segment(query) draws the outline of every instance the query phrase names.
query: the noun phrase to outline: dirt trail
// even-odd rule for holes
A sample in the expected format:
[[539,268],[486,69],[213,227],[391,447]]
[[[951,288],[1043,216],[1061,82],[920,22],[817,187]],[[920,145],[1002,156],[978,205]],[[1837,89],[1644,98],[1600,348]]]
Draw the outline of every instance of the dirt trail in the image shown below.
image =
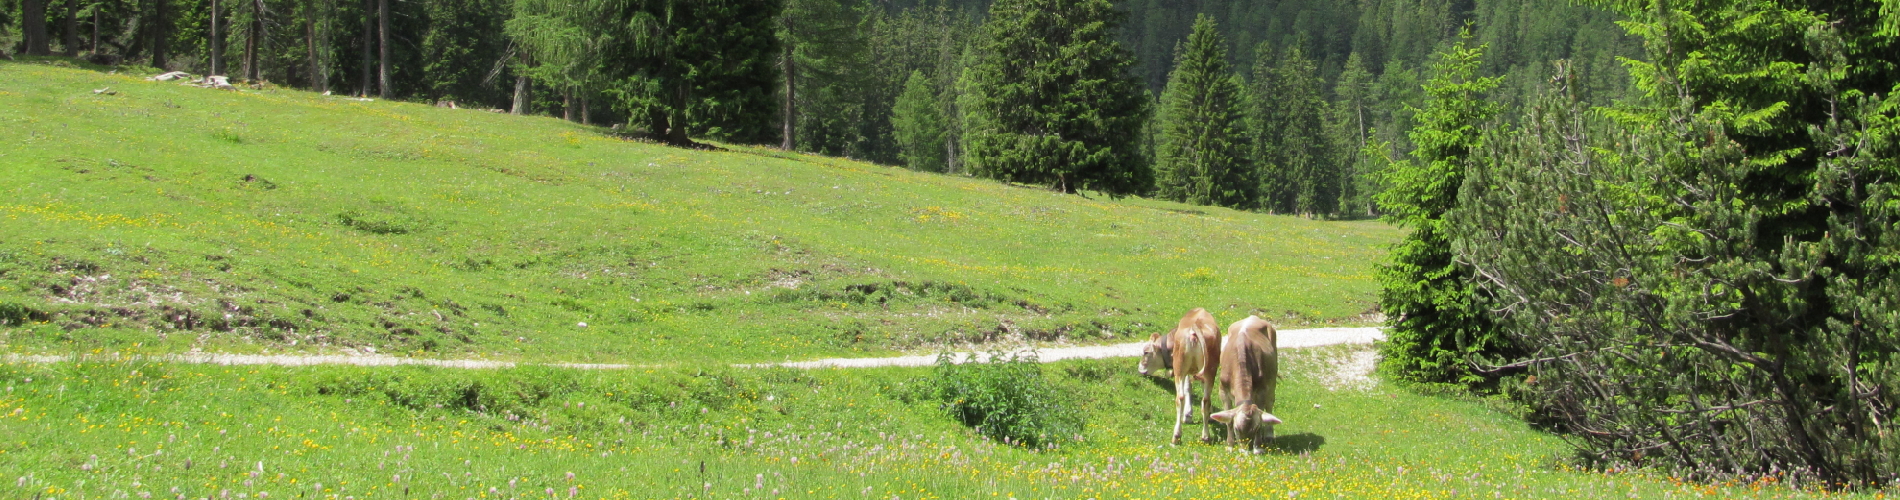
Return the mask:
[[[415,365],[470,369],[490,369],[532,365],[580,369],[615,369],[652,368],[664,365],[589,363],[522,363],[475,359],[430,359],[375,355],[262,355],[198,353],[140,356],[114,355],[33,355],[7,354],[0,357],[0,363],[53,363],[77,361],[115,361],[134,360],[197,364],[302,366],[325,365],[385,366]],[[1321,328],[1280,331],[1279,348],[1296,348],[1343,344],[1363,344],[1385,339],[1384,335],[1378,328]],[[936,354],[873,358],[833,358],[808,361],[734,365],[740,367],[853,368],[900,366],[928,366],[935,363]],[[1036,351],[1042,363],[1070,359],[1092,359],[1139,356],[1142,342],[1115,345],[1048,348]],[[989,358],[989,353],[958,353],[958,362]]]

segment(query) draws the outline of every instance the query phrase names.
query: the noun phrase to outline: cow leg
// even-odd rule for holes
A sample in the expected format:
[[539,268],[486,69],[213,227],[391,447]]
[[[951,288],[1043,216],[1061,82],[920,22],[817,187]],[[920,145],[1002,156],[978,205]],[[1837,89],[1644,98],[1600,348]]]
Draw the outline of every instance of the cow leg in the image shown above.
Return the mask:
[[1192,408],[1189,398],[1191,391],[1191,378],[1181,378],[1176,381],[1176,390],[1174,422],[1174,428],[1172,440],[1173,445],[1179,445],[1181,441],[1183,423],[1187,419]]
[[[1265,401],[1261,406],[1264,411],[1270,414],[1273,412],[1277,385],[1277,380],[1266,383],[1264,389],[1264,398],[1256,397],[1256,401]],[[1264,424],[1265,429],[1261,430],[1260,434],[1262,439],[1270,441],[1275,439],[1276,435],[1274,425],[1270,424]]]
[[1212,380],[1203,380],[1203,396],[1201,399],[1201,438],[1204,443],[1213,443],[1212,431],[1209,422],[1211,413],[1209,406],[1211,403],[1212,389],[1215,384]]

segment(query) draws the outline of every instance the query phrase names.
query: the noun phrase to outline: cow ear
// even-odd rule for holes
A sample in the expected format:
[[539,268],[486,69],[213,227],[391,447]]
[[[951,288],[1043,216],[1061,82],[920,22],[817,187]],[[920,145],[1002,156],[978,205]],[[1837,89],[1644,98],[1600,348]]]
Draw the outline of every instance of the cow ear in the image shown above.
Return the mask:
[[1270,424],[1275,425],[1283,423],[1282,420],[1272,414],[1264,412],[1260,414],[1260,423],[1265,424]]
[[1222,423],[1231,423],[1235,416],[1237,410],[1231,410],[1219,412],[1209,415],[1209,418]]

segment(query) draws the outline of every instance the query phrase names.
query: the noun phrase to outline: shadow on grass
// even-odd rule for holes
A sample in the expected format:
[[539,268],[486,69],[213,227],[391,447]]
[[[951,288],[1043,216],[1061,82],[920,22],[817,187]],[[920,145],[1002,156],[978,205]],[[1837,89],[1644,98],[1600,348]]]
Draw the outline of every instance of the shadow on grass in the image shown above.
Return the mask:
[[0,59],[2,61],[20,64],[27,64],[80,69],[98,72],[119,72],[139,76],[160,73],[158,69],[139,64],[121,63],[102,64],[89,61],[83,58],[76,58],[60,56],[29,56],[18,54],[12,54],[12,59]]
[[1284,454],[1298,454],[1316,451],[1324,445],[1327,440],[1322,436],[1310,433],[1300,433],[1288,435],[1278,436],[1267,445],[1266,450],[1271,453]]
[[1176,389],[1172,379],[1167,377],[1162,377],[1147,375],[1140,376],[1146,379],[1153,384],[1152,385],[1161,390],[1166,394],[1173,395]]

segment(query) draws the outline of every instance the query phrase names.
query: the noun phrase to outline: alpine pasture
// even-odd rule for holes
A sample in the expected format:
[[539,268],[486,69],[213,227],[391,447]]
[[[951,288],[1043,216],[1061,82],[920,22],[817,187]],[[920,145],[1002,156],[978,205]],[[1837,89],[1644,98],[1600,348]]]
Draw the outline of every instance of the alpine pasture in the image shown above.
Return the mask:
[[[932,368],[823,369],[733,368],[732,364],[941,350],[979,345],[1114,343],[1146,338],[1192,307],[1207,307],[1223,325],[1255,313],[1282,327],[1372,323],[1373,267],[1399,232],[1379,222],[1311,220],[1135,199],[1071,196],[992,182],[742,146],[702,152],[631,141],[573,122],[271,89],[211,90],[41,61],[0,66],[0,350],[10,354],[92,354],[82,362],[0,364],[0,495],[9,498],[1303,498],[1655,498],[1828,496],[1772,483],[1696,484],[1645,471],[1577,471],[1561,436],[1530,428],[1507,403],[1419,392],[1350,370],[1371,348],[1347,346],[1286,350],[1276,415],[1285,420],[1269,453],[1251,456],[1192,441],[1169,447],[1171,387],[1135,373],[1134,359],[1063,361],[1041,369],[1062,399],[1049,404],[1081,415],[1082,431],[1031,449],[989,439],[950,418],[920,390]],[[358,367],[235,367],[144,362],[137,355],[189,352],[352,354],[652,365],[649,369]]]

